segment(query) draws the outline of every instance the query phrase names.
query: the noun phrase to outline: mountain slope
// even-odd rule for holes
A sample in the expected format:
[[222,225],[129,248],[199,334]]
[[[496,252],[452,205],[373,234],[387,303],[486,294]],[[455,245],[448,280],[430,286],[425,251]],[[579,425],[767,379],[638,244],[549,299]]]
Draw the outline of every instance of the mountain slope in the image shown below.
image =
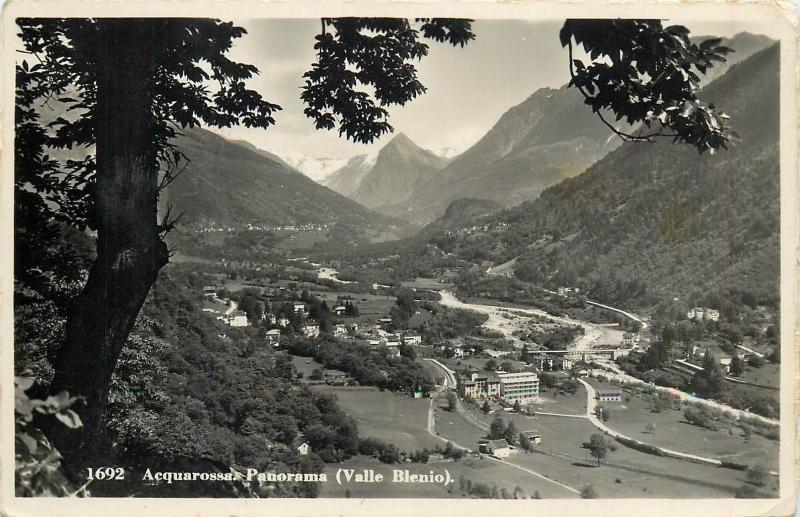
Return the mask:
[[184,223],[236,223],[253,222],[278,225],[311,223],[320,224],[344,224],[365,227],[392,226],[396,222],[375,213],[302,175],[278,158],[268,153],[227,140],[206,130],[197,129],[188,131],[176,141],[178,146],[191,160],[185,173],[180,175],[166,190],[163,201],[174,203],[176,213],[185,212]]
[[301,174],[303,173],[294,167],[285,160],[276,154],[260,148],[249,142],[244,140],[227,140],[230,142],[245,148],[258,154],[272,161],[276,162],[295,173]]
[[577,285],[589,292],[592,298],[626,307],[645,307],[676,298],[725,308],[726,304],[777,305],[779,270],[779,50],[777,43],[734,66],[705,89],[702,96],[723,106],[742,139],[729,150],[713,155],[700,155],[691,147],[662,140],[654,144],[625,143],[578,176],[546,190],[538,199],[499,213],[476,231],[466,227],[448,232],[447,240],[457,236],[456,254],[465,259],[469,249],[491,250],[491,261],[497,265],[516,258],[515,275],[519,279],[541,285]]
[[380,150],[374,165],[363,178],[353,196],[355,200],[367,207],[379,210],[387,206],[406,201],[411,194],[415,185],[429,178],[446,165],[446,160],[417,145],[403,133],[399,133]]
[[342,167],[333,172],[321,182],[322,184],[344,196],[352,198],[355,193],[358,189],[363,179],[370,171],[375,164],[376,156],[365,154],[354,156]]
[[[417,187],[408,201],[382,210],[383,212],[419,223],[429,222],[442,214],[451,201],[464,197],[491,199],[507,206],[534,199],[546,188],[564,179],[577,175],[619,145],[620,141],[604,126],[584,103],[581,94],[574,89],[564,86],[558,89],[544,88],[537,91],[522,103],[508,110],[482,139],[450,163],[445,169]],[[763,36],[741,33],[724,43],[736,50],[729,58],[729,62],[712,70],[705,81],[710,81],[736,63],[769,45],[771,40]]]
[[473,146],[453,160],[445,169],[425,183],[419,183],[408,203],[395,207],[387,213],[419,222],[428,222],[442,214],[451,201],[464,197],[490,199],[508,206],[536,197],[543,189],[565,178],[579,173],[615,146],[617,142],[609,138],[608,131],[583,104],[579,92],[563,87],[558,90],[547,88],[540,89],[523,102],[506,112],[489,132]]

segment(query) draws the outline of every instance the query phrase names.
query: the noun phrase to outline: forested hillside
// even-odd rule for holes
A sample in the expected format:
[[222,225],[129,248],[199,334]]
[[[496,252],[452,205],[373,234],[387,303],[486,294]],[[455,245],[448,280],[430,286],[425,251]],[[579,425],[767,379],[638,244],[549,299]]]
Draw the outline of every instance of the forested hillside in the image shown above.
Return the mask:
[[[449,163],[443,170],[426,181],[419,182],[408,200],[383,210],[387,214],[422,224],[430,222],[441,216],[451,202],[460,198],[475,198],[490,199],[508,207],[534,199],[546,188],[582,172],[621,143],[584,103],[584,99],[577,90],[565,85],[559,88],[541,88],[521,103],[509,109],[483,138]],[[772,40],[764,36],[740,33],[723,43],[736,51],[727,56],[727,63],[719,63],[708,71],[702,82],[706,83],[723,74],[732,65],[767,47]]]
[[478,249],[496,265],[517,258],[514,274],[523,280],[549,286],[566,285],[584,287],[592,298],[630,307],[648,306],[672,297],[723,307],[740,303],[774,305],[778,302],[779,268],[779,101],[778,82],[779,50],[776,44],[741,63],[707,87],[702,96],[723,106],[741,137],[733,148],[714,155],[698,155],[695,150],[663,140],[653,144],[624,144],[582,174],[546,190],[539,199],[502,212],[477,227],[464,227],[441,234],[434,242],[444,250],[470,260]]
[[287,166],[284,162],[265,153],[225,139],[208,131],[198,129],[189,131],[177,139],[177,145],[191,160],[186,170],[166,190],[161,204],[174,203],[176,213],[186,212],[182,223],[243,223],[247,222],[278,225],[311,223],[322,224],[341,224],[369,228],[392,227],[396,222],[368,210],[357,203],[317,183]]

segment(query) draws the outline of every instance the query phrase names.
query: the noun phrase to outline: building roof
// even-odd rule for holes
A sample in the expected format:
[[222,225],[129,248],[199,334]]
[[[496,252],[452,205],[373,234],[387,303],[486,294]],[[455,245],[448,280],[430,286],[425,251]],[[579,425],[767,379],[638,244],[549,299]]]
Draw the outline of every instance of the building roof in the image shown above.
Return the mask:
[[504,439],[499,439],[497,440],[490,440],[485,444],[489,447],[490,447],[494,449],[503,448],[509,448],[510,446],[506,440]]
[[621,389],[606,389],[604,390],[597,390],[598,395],[619,395],[623,394]]
[[515,373],[502,373],[497,376],[502,380],[512,380],[528,378],[533,378],[538,379],[538,377],[535,373],[531,372],[517,372]]

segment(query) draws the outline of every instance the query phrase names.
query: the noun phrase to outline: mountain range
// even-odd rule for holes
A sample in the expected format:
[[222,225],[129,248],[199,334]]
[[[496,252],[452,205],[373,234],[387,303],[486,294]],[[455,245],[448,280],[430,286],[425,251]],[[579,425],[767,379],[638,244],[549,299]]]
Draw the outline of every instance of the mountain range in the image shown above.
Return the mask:
[[538,199],[441,231],[429,241],[457,258],[504,266],[516,279],[540,285],[582,286],[593,298],[626,307],[642,307],[677,298],[724,308],[726,304],[777,305],[779,288],[779,78],[779,47],[775,44],[734,65],[702,91],[702,98],[724,106],[740,136],[729,150],[700,155],[694,148],[662,140],[652,144],[624,143],[582,173],[545,190]]
[[180,174],[168,187],[162,196],[162,206],[167,203],[173,204],[175,213],[184,213],[183,223],[203,225],[209,224],[254,223],[269,225],[323,224],[332,225],[344,225],[368,231],[382,232],[402,229],[409,225],[371,211],[359,204],[315,182],[292,167],[279,157],[244,142],[231,141],[204,129],[190,129],[176,139],[177,147],[190,159],[185,173]]
[[[333,173],[324,183],[333,189],[382,213],[424,225],[442,215],[452,201],[462,198],[477,198],[494,200],[506,208],[535,198],[546,188],[580,173],[618,146],[620,142],[585,105],[579,92],[565,85],[558,89],[542,88],[503,114],[487,134],[464,152],[448,161],[422,149],[403,136],[401,147],[394,139],[384,149],[402,147],[406,152],[401,156],[386,152],[387,157],[395,155],[392,160],[381,160],[380,153],[374,162],[365,156],[355,158],[344,167]],[[706,84],[725,73],[730,67],[769,45],[771,41],[764,36],[741,33],[723,43],[735,50],[728,58],[728,62],[710,69],[702,81]]]
[[[398,234],[407,235],[411,227],[400,219],[419,225],[429,224],[444,215],[443,222],[426,227],[425,235],[445,227],[452,227],[460,220],[466,220],[534,199],[550,187],[577,176],[620,148],[620,143],[592,113],[575,90],[564,86],[557,89],[543,88],[506,112],[485,136],[463,153],[451,159],[444,158],[418,145],[402,133],[395,136],[376,155],[360,155],[353,158],[318,184],[299,172],[292,161],[244,142],[230,141],[204,130],[190,130],[177,143],[191,160],[187,173],[180,176],[167,190],[163,201],[174,203],[177,212],[185,212],[184,222],[257,222],[267,224],[342,224],[383,235],[382,239]],[[730,67],[770,44],[766,37],[742,33],[727,42],[736,51],[725,65],[707,78],[720,77]],[[450,211],[448,207],[457,200],[467,200]],[[719,105],[730,112],[728,104],[714,98]]]
[[403,133],[399,133],[380,150],[370,170],[361,180],[352,198],[368,208],[385,211],[386,207],[406,202],[414,191],[416,185],[426,182],[447,164],[447,160],[426,149],[421,148]]
[[342,167],[333,172],[320,183],[343,195],[352,198],[358,190],[363,179],[370,171],[375,164],[378,155],[361,154],[353,157]]

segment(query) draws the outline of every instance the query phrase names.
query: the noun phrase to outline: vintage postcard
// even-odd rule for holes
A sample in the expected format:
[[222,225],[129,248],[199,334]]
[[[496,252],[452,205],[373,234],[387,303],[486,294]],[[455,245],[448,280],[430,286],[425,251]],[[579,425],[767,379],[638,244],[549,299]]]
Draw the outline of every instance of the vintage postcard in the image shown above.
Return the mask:
[[797,32],[793,7],[779,2],[297,2],[7,2],[3,11],[3,175],[0,189],[2,260],[0,510],[3,515],[482,515],[497,510],[509,515],[792,515],[796,500]]

